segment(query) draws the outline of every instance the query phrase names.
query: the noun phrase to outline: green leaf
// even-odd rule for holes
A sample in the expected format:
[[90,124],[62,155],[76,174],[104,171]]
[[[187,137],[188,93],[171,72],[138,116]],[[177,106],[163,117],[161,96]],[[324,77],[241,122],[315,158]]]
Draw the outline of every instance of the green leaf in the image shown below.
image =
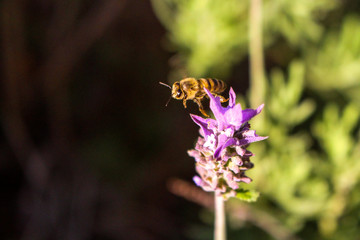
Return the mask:
[[253,190],[249,190],[239,189],[235,191],[237,192],[237,193],[235,197],[243,201],[249,202],[253,202],[257,201],[258,198],[260,194],[259,192]]

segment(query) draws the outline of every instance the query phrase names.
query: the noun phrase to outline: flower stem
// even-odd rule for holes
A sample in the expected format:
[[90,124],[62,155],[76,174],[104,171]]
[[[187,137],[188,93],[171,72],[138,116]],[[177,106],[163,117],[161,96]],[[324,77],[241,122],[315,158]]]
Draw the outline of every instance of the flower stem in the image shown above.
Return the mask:
[[250,4],[249,25],[250,26],[249,33],[249,39],[250,73],[250,102],[252,106],[257,106],[264,102],[266,86],[264,63],[263,49],[262,40],[262,0],[250,0]]
[[220,195],[214,194],[215,198],[215,225],[214,236],[214,240],[226,240],[226,227],[224,201],[222,195]]

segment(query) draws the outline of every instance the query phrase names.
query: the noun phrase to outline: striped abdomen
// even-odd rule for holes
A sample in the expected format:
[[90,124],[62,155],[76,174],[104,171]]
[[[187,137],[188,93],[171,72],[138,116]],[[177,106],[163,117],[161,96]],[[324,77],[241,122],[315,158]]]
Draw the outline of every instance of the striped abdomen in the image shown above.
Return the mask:
[[226,83],[221,80],[220,80],[213,78],[199,78],[201,79],[197,79],[202,87],[201,88],[205,87],[206,88],[212,93],[219,94],[223,92],[226,88]]

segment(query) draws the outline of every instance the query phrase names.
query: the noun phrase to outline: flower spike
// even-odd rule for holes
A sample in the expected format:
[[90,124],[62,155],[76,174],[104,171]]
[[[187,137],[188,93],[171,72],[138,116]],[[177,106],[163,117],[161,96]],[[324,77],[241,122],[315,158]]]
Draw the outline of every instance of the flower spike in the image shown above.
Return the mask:
[[205,87],[205,91],[210,99],[210,108],[216,119],[205,119],[199,116],[194,115],[190,115],[192,119],[200,128],[203,137],[198,138],[195,149],[189,150],[188,154],[196,159],[196,170],[199,175],[193,178],[196,185],[201,187],[206,191],[211,191],[226,198],[236,195],[239,190],[239,182],[250,183],[252,180],[245,175],[245,171],[250,169],[254,166],[251,162],[250,157],[254,155],[246,149],[249,144],[266,139],[267,137],[258,136],[254,130],[250,130],[250,125],[246,123],[262,111],[264,104],[260,105],[257,109],[242,109],[241,105],[236,103],[236,95],[233,89],[230,87],[228,107],[223,107],[219,97],[212,95]]

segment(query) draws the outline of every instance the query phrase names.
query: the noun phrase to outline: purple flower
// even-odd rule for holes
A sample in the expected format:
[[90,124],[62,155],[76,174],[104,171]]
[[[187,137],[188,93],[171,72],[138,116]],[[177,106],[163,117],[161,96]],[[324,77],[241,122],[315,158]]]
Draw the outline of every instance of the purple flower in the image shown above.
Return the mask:
[[196,164],[196,169],[199,175],[194,177],[194,182],[206,191],[214,191],[218,194],[222,194],[227,197],[234,196],[239,186],[239,182],[249,183],[252,180],[245,175],[245,171],[253,167],[250,158],[253,154],[246,149],[250,143],[266,139],[267,137],[258,136],[254,130],[250,130],[249,120],[261,112],[264,106],[263,104],[256,109],[242,109],[241,105],[235,103],[236,95],[231,87],[229,94],[229,102],[227,107],[222,106],[219,97],[214,97],[206,88],[205,90],[210,99],[210,107],[216,119],[207,119],[191,114],[191,117],[196,124],[200,126],[200,134],[203,136],[198,139],[195,149],[187,151],[189,155],[195,158]]

